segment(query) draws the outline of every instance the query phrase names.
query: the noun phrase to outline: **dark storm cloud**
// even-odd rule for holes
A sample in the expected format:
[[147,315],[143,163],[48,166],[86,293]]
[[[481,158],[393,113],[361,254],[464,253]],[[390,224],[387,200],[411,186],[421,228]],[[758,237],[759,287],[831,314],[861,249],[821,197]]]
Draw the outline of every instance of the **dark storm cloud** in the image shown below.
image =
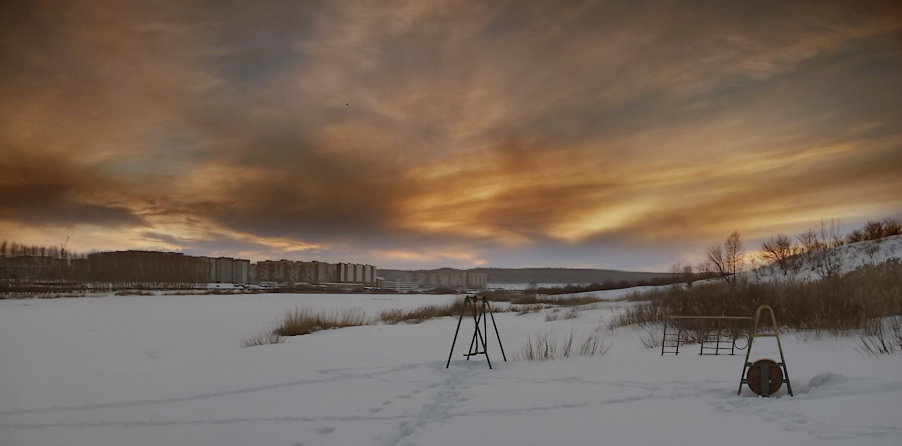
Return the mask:
[[0,170],[3,174],[0,180],[0,219],[16,221],[26,225],[71,227],[80,224],[89,224],[109,227],[138,226],[146,223],[122,203],[123,197],[109,194],[108,188],[116,186],[107,181],[94,178],[86,172],[79,172],[60,160],[33,157],[7,149],[0,159]]

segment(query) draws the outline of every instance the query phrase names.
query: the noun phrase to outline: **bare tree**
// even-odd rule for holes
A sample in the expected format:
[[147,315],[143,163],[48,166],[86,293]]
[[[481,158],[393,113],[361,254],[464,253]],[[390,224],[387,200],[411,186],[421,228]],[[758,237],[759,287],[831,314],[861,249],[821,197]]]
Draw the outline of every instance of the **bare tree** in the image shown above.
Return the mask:
[[818,239],[817,233],[814,229],[810,228],[809,229],[799,234],[797,238],[799,241],[801,248],[802,252],[808,253],[813,252],[824,247],[821,243],[819,237]]
[[726,257],[725,259],[727,263],[726,265],[731,276],[734,277],[743,271],[745,264],[745,253],[743,244],[738,231],[734,231],[727,239],[724,244],[724,249]]
[[819,225],[809,229],[797,236],[807,261],[813,270],[822,278],[829,277],[839,273],[842,267],[842,258],[839,248],[845,241],[837,223],[834,219],[829,221],[823,220]]
[[724,254],[722,245],[718,244],[715,244],[708,247],[705,252],[705,260],[702,265],[702,272],[717,274],[726,281],[729,282],[724,260]]
[[795,266],[798,263],[793,261],[794,256],[799,253],[800,249],[796,246],[788,236],[781,233],[762,243],[761,252],[761,258],[765,261],[771,264],[776,263],[785,275],[791,270],[798,270]]
[[719,244],[713,245],[706,250],[703,271],[716,274],[728,283],[734,283],[739,273],[741,273],[745,265],[745,254],[743,245],[738,231],[734,231],[726,240],[723,245]]

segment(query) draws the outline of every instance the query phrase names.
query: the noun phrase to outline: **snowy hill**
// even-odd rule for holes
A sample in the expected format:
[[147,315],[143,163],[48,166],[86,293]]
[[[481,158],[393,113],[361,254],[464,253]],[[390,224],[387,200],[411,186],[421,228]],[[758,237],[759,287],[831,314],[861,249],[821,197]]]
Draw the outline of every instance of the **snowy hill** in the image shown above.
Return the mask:
[[743,277],[748,280],[772,281],[777,280],[803,280],[808,281],[822,279],[829,270],[837,274],[847,273],[865,265],[880,263],[892,258],[902,258],[902,235],[898,235],[876,240],[863,241],[825,249],[804,254],[799,254],[790,259],[793,267],[786,271],[779,267],[776,263],[758,268],[754,270],[744,272]]

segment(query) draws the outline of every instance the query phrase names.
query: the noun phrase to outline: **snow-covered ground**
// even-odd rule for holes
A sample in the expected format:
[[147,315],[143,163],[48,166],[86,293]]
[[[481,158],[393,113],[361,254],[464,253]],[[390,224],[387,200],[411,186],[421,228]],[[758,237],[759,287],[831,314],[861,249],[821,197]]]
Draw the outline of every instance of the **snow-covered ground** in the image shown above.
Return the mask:
[[[629,303],[607,302],[586,308],[573,319],[545,320],[551,310],[530,314],[496,313],[495,317],[508,361],[504,363],[492,330],[489,337],[490,371],[484,357],[464,358],[474,326],[466,319],[449,367],[445,368],[458,318],[443,318],[416,325],[376,325],[332,330],[288,339],[282,344],[241,347],[243,341],[269,329],[285,312],[297,308],[358,308],[374,316],[380,309],[403,308],[446,302],[451,296],[397,295],[264,295],[95,297],[47,300],[0,300],[0,445],[286,445],[599,445],[901,445],[902,436],[902,355],[870,357],[857,350],[857,339],[814,339],[788,334],[781,337],[795,397],[787,396],[785,385],[774,398],[756,398],[746,386],[737,397],[744,354],[700,357],[690,345],[678,357],[643,347],[642,338],[657,335],[642,329],[606,330],[607,322]],[[540,362],[515,359],[530,336],[545,333],[571,334],[599,333],[609,348],[605,355]],[[771,337],[755,342],[752,359],[778,356]]]
[[[835,268],[837,274],[844,274],[866,265],[880,263],[892,258],[902,258],[902,234],[875,240],[864,241],[843,245],[823,252],[831,253],[828,257],[829,261]],[[745,279],[766,281],[781,280],[795,280],[812,281],[821,279],[824,271],[818,268],[818,261],[803,254],[797,257],[799,268],[784,272],[776,263],[759,268],[755,271],[746,271],[742,273]]]

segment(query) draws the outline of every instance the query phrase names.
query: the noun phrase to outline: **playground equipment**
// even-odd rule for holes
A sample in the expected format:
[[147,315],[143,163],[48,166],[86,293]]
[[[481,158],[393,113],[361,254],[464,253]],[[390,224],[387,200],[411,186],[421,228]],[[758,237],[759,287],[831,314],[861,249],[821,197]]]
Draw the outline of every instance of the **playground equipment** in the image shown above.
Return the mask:
[[[753,327],[750,331],[748,345],[739,387],[737,395],[741,393],[742,385],[746,384],[755,393],[764,397],[768,397],[780,389],[783,383],[787,384],[788,395],[793,396],[788,373],[773,309],[767,305],[762,305],[756,310]],[[760,359],[750,364],[749,359],[754,340],[760,337],[772,337],[776,338],[780,356],[780,363],[770,359]],[[766,309],[770,314],[772,332],[759,332],[759,325],[761,314]]]
[[[446,366],[447,369],[450,365],[451,359],[464,315],[468,309],[472,314],[475,327],[468,352],[464,354],[468,362],[471,356],[481,355],[485,356],[490,369],[492,369],[491,361],[488,354],[487,343],[485,337],[488,333],[487,328],[487,319],[491,318],[503,359],[506,363],[506,356],[504,352],[500,337],[491,308],[487,299],[485,296],[471,296],[467,295],[465,299],[463,305]],[[483,328],[480,330],[480,322],[482,322]],[[478,351],[481,343],[482,351]]]
[[736,340],[742,329],[739,325],[744,321],[749,321],[749,330],[751,330],[752,317],[720,316],[689,316],[668,315],[664,317],[664,331],[661,346],[661,355],[668,353],[679,355],[680,344],[691,341],[700,343],[699,355],[719,355],[721,351],[729,351],[729,355],[734,355],[737,348]]

